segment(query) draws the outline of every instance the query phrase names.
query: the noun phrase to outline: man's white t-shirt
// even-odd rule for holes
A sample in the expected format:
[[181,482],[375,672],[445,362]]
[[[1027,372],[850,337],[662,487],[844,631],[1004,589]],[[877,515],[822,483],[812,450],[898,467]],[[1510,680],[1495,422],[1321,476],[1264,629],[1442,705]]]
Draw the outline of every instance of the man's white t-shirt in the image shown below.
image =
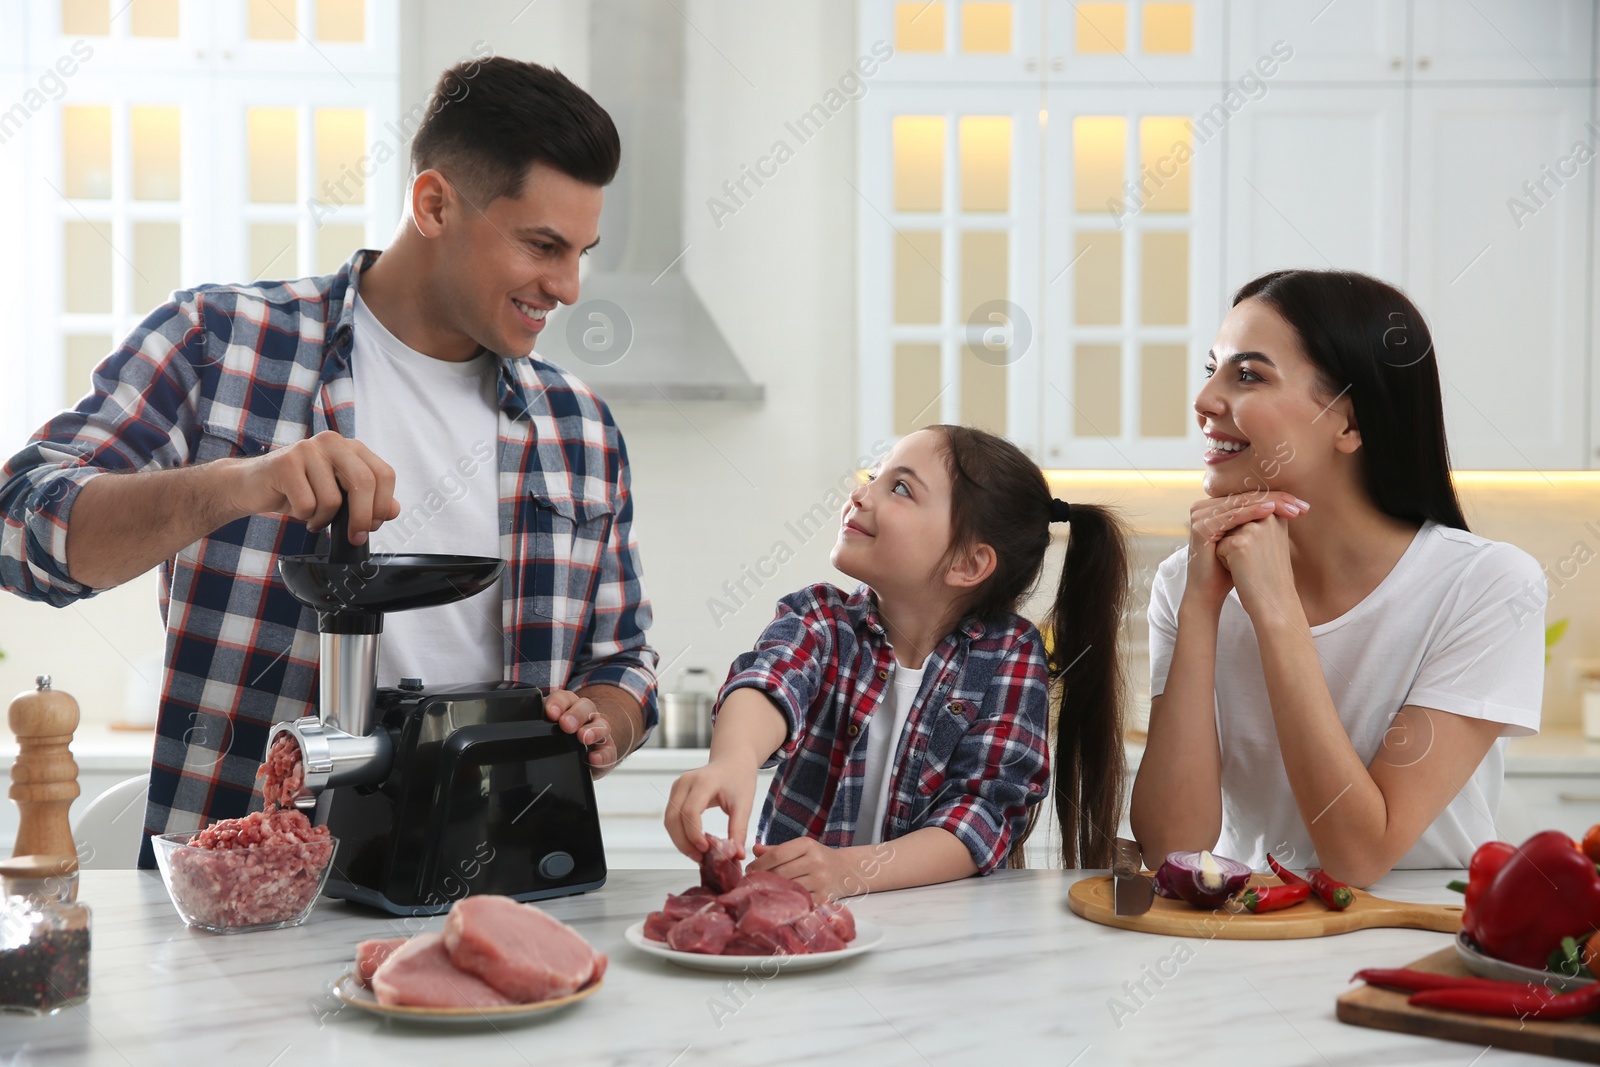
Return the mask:
[[896,663],[893,672],[891,698],[881,702],[869,725],[861,803],[852,843],[856,845],[881,843],[884,817],[889,805],[888,797],[891,779],[891,764],[920,689],[926,667],[912,670]]
[[[1357,755],[1369,767],[1376,756],[1401,765],[1427,758],[1428,737],[1386,736],[1397,712],[1407,704],[1502,723],[1501,735],[1465,786],[1396,866],[1400,868],[1465,868],[1478,845],[1493,839],[1503,780],[1505,738],[1538,733],[1543,681],[1545,580],[1537,561],[1517,547],[1430,522],[1425,524],[1391,572],[1367,597],[1340,618],[1310,628],[1332,700]],[[1221,610],[1216,668],[1217,727],[1221,753],[1222,831],[1214,852],[1263,869],[1267,853],[1294,867],[1318,866],[1314,848],[1291,791],[1282,759],[1253,624],[1233,591]],[[1187,545],[1163,561],[1153,582],[1149,616],[1152,697],[1165,692],[1189,554]],[[1325,816],[1337,818],[1337,800]]]
[[[371,535],[372,552],[459,554],[500,558],[497,445],[499,411],[496,398],[496,356],[487,352],[463,363],[432,358],[401,343],[356,296],[352,351],[356,438],[394,468],[400,514]],[[452,604],[386,614],[380,642],[377,685],[393,686],[403,677],[420,677],[425,684],[494,681],[505,677],[500,587],[499,582],[474,596]]]

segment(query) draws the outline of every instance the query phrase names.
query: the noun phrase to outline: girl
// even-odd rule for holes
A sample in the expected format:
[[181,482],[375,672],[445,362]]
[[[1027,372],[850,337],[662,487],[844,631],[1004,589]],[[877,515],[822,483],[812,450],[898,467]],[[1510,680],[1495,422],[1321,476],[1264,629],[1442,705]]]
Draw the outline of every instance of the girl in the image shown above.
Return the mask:
[[[1049,785],[1048,690],[1064,680],[1056,730],[1056,797],[1067,865],[1107,866],[1122,799],[1123,765],[1118,633],[1127,580],[1124,535],[1107,510],[1053,500],[1040,469],[1008,441],[975,429],[941,424],[904,437],[844,505],[832,564],[863,584],[851,594],[824,582],[788,595],[753,650],[736,659],[719,699],[709,762],[675,782],[664,821],[678,849],[697,859],[708,849],[700,814],[714,804],[729,813],[730,837],[743,846],[759,767],[780,765],[761,814],[753,866],[798,880],[820,899],[938,882],[993,870],[1018,851]],[[1056,638],[1049,660],[1038,629],[1013,613],[1040,573],[1052,522],[1071,522],[1065,565],[1045,627]]]
[[1192,507],[1190,544],[1163,562],[1154,581],[1149,615],[1152,681],[1149,738],[1132,793],[1132,827],[1151,867],[1172,850],[1210,849],[1261,868],[1267,852],[1363,886],[1397,867],[1465,868],[1477,844],[1492,839],[1503,773],[1502,737],[1536,733],[1542,692],[1545,582],[1537,562],[1520,550],[1469,533],[1450,476],[1436,358],[1423,316],[1402,293],[1375,279],[1349,272],[1281,271],[1258,278],[1239,290],[1207,361],[1208,380],[1194,406],[1207,441],[1204,499]]

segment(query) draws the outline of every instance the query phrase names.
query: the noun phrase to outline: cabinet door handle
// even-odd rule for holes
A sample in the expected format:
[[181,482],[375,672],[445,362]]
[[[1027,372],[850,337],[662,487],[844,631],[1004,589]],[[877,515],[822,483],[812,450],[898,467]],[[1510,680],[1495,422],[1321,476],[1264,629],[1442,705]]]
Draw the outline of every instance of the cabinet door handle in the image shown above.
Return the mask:
[[1600,803],[1600,795],[1590,794],[1582,794],[1566,792],[1560,792],[1557,796],[1558,801],[1565,803]]

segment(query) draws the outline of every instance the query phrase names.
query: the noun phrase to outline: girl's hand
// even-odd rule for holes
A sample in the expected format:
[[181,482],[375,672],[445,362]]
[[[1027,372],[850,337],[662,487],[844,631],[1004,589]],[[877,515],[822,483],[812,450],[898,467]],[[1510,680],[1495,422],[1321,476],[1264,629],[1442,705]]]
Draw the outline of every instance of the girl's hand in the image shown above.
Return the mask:
[[673,843],[685,856],[698,861],[709,847],[701,823],[701,814],[713,805],[727,813],[729,822],[729,838],[738,844],[742,858],[756,783],[756,770],[731,760],[713,760],[702,767],[686,772],[675,781],[670,792],[664,822]]
[[1304,617],[1295,583],[1291,560],[1287,519],[1270,515],[1264,520],[1240,525],[1224,536],[1215,547],[1216,559],[1227,571],[1239,592],[1241,605],[1259,630],[1262,626]]
[[863,873],[851,859],[850,854],[853,850],[830,848],[812,838],[801,837],[776,845],[755,844],[754,848],[755,858],[749,866],[749,870],[768,870],[798,882],[811,892],[813,899],[820,903],[860,894],[866,888]]
[[1240,527],[1277,515],[1293,518],[1307,510],[1309,505],[1290,494],[1274,491],[1263,491],[1200,500],[1191,507],[1189,555],[1184,599],[1210,612],[1219,612],[1223,602],[1236,583],[1234,577],[1218,557],[1218,544]]

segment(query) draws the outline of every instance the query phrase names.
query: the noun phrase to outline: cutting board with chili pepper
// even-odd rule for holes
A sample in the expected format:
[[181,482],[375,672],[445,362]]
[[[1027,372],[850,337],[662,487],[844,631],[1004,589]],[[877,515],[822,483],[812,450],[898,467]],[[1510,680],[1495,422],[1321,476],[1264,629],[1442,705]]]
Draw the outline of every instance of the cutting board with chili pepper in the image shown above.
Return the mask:
[[[1408,993],[1361,984],[1340,996],[1336,1004],[1337,1019],[1349,1024],[1479,1045],[1487,1045],[1586,1062],[1600,1063],[1600,1025],[1584,1021],[1543,1021],[1471,1015],[1412,1006],[1407,1003]],[[1469,974],[1453,948],[1445,948],[1407,965],[1408,969],[1461,976]]]
[[[1069,888],[1069,905],[1076,914],[1099,924],[1161,935],[1250,940],[1296,939],[1327,936],[1362,929],[1385,927],[1423,929],[1453,934],[1461,930],[1461,906],[1431,905],[1392,901],[1354,888],[1354,902],[1344,911],[1332,911],[1315,898],[1278,912],[1252,913],[1227,904],[1215,909],[1196,908],[1186,903],[1156,896],[1147,912],[1134,916],[1115,915],[1113,881],[1110,874],[1081,879]],[[1271,875],[1254,875],[1248,884],[1253,887],[1275,886],[1282,883]]]

